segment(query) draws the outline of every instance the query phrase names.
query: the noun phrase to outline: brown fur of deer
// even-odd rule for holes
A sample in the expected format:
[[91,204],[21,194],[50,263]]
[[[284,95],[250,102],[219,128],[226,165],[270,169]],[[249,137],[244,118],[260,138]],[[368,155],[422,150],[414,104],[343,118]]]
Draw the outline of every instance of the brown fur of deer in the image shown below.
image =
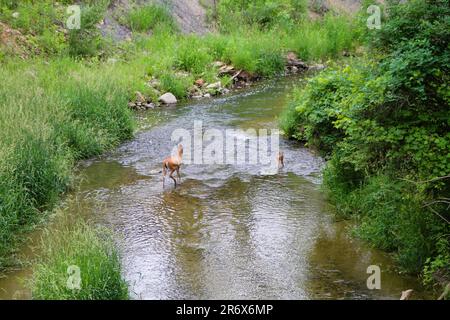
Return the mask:
[[163,160],[163,168],[162,172],[163,176],[163,189],[164,187],[165,177],[167,173],[167,169],[168,170],[170,171],[169,176],[174,182],[175,187],[176,189],[177,183],[176,179],[173,176],[174,172],[176,171],[179,182],[180,184],[181,182],[180,170],[182,159],[183,151],[183,147],[180,143],[177,150],[177,154],[174,156],[169,157]]

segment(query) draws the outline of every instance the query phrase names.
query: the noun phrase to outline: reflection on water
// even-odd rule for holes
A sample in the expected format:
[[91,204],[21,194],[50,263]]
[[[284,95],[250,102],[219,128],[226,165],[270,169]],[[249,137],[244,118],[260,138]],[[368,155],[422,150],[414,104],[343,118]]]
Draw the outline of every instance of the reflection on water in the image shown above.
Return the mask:
[[[142,122],[152,124],[134,139],[102,158],[87,162],[80,170],[83,180],[79,190],[72,196],[78,200],[70,203],[72,212],[84,214],[103,224],[111,226],[118,234],[123,266],[123,275],[128,282],[134,299],[363,299],[369,298],[398,299],[402,290],[413,288],[418,292],[423,292],[414,279],[400,276],[391,270],[392,262],[387,255],[368,248],[359,241],[348,236],[348,223],[334,222],[332,212],[320,190],[320,171],[323,166],[323,161],[294,142],[281,139],[281,148],[284,152],[286,167],[275,176],[261,175],[259,165],[182,165],[182,184],[175,190],[169,182],[163,191],[161,180],[161,160],[170,153],[173,144],[170,140],[171,132],[177,128],[191,129],[195,120],[202,120],[204,127],[224,130],[228,128],[277,128],[276,118],[285,102],[287,93],[299,79],[284,79],[260,85],[251,90],[233,96],[156,111],[161,114],[144,114]],[[372,264],[380,265],[382,272],[382,290],[368,290],[366,286],[366,268]],[[28,275],[27,269],[11,274],[8,279],[0,279],[0,285],[4,290],[0,297],[11,298],[13,291],[20,287],[14,277]],[[415,298],[427,297],[421,293],[416,293]],[[163,117],[165,122],[156,122]]]

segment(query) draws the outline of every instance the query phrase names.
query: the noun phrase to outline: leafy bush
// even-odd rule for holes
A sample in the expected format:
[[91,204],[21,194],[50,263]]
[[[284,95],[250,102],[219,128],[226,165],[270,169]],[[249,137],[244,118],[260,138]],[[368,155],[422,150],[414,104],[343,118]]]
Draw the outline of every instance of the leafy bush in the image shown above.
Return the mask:
[[446,275],[450,274],[450,244],[448,240],[449,239],[441,238],[437,240],[436,246],[437,250],[437,254],[432,258],[428,258],[425,263],[425,266],[423,272],[423,281],[424,285],[430,286],[443,281],[443,277],[445,281]]
[[[417,272],[428,262],[427,274],[441,262],[443,254],[438,243],[449,240],[450,228],[448,223],[450,216],[446,204],[450,190],[450,179],[446,178],[450,172],[450,151],[449,64],[448,45],[450,25],[448,1],[413,1],[404,4],[388,1],[381,30],[369,30],[366,36],[377,58],[354,61],[347,66],[332,68],[318,75],[310,81],[303,90],[296,92],[282,119],[282,129],[290,136],[304,141],[318,148],[330,158],[324,176],[324,182],[330,192],[330,196],[341,214],[356,214],[361,223],[356,233],[380,248],[395,252],[400,265],[406,271]],[[443,268],[444,278],[450,278],[448,268]]]

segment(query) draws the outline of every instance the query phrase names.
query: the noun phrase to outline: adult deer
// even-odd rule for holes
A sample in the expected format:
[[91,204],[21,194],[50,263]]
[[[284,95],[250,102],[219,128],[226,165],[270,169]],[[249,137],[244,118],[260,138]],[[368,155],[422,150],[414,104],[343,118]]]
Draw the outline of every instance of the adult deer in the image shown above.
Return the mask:
[[163,160],[163,189],[164,187],[165,178],[167,171],[165,170],[170,170],[170,172],[169,177],[174,181],[175,189],[177,185],[177,182],[175,178],[174,179],[173,174],[176,170],[179,183],[181,183],[180,168],[182,159],[183,151],[183,145],[179,144],[177,149],[177,153],[175,156],[171,156]]

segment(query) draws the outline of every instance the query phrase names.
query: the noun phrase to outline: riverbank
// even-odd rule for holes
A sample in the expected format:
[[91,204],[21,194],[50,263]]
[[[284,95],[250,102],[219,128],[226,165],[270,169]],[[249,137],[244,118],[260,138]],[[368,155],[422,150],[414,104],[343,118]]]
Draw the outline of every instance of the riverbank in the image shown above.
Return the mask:
[[[336,66],[311,79],[306,87],[296,91],[286,107],[281,123],[285,134],[321,151],[329,160],[324,173],[324,182],[331,199],[340,215],[358,221],[354,233],[374,246],[394,254],[401,272],[411,273],[422,278],[423,283],[435,289],[438,298],[450,280],[450,217],[448,207],[448,196],[450,188],[449,135],[449,103],[447,89],[449,84],[448,49],[448,5],[444,2],[411,1],[405,4],[388,4],[383,27],[378,31],[368,29],[363,36],[369,51],[366,57],[354,60],[343,66]],[[420,24],[414,17],[420,17]]]

